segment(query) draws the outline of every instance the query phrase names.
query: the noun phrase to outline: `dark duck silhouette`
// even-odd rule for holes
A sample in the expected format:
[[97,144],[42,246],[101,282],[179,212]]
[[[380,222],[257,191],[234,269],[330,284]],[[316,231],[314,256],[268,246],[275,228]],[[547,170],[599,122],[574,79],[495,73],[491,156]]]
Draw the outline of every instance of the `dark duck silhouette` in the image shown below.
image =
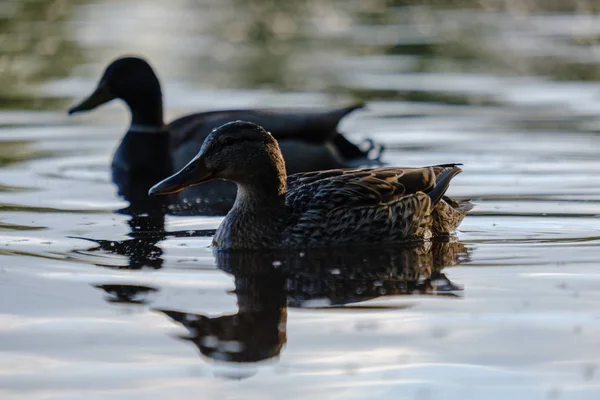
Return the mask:
[[[337,131],[338,122],[349,113],[364,106],[360,105],[330,110],[309,111],[298,109],[285,110],[265,109],[226,110],[195,113],[182,117],[168,124],[163,122],[163,106],[160,82],[150,65],[142,58],[124,57],[116,60],[107,67],[94,92],[87,98],[69,110],[69,114],[91,110],[114,99],[122,99],[131,111],[131,125],[114,155],[111,168],[113,181],[117,185],[120,195],[130,202],[142,205],[151,200],[144,199],[151,185],[180,169],[197,153],[203,142],[213,129],[229,121],[242,119],[259,124],[271,132],[278,141],[286,163],[288,173],[347,167],[367,163],[377,163],[382,149],[370,142],[370,149],[364,151],[349,141]],[[219,215],[226,213],[233,204],[236,192],[235,184],[216,180],[210,184],[188,190],[178,197],[168,199],[170,210]]]
[[238,121],[222,125],[208,136],[197,156],[182,170],[151,188],[150,195],[175,193],[189,186],[216,179],[231,180],[239,186],[235,203],[217,230],[212,244],[218,248],[254,250],[261,249],[317,247],[355,243],[386,243],[427,239],[433,236],[448,235],[456,229],[472,205],[470,201],[456,201],[444,195],[451,181],[461,170],[456,163],[418,168],[391,167],[354,169],[338,169],[287,175],[283,158],[277,142],[272,135],[254,123]]

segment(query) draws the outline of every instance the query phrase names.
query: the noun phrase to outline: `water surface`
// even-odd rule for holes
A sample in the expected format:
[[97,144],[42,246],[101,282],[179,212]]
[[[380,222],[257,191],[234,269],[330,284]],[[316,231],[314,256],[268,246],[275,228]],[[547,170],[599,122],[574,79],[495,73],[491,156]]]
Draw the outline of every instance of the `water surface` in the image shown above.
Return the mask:
[[[600,391],[600,274],[598,268],[600,199],[598,45],[599,19],[593,2],[538,4],[433,2],[416,7],[400,2],[324,1],[262,1],[144,2],[89,1],[7,2],[0,9],[0,125],[0,395],[4,399],[162,399],[166,398],[251,399],[399,399],[597,399]],[[116,211],[126,206],[110,181],[108,165],[127,123],[127,114],[118,103],[81,117],[67,118],[65,108],[92,90],[105,64],[122,53],[142,54],[152,62],[163,82],[168,120],[191,111],[254,106],[328,106],[366,100],[369,107],[346,118],[340,127],[355,142],[369,137],[385,145],[384,161],[397,165],[416,166],[453,162],[464,162],[464,173],[455,178],[449,194],[477,203],[452,242],[415,248],[273,255],[257,260],[219,258],[208,248],[211,238],[199,231],[217,228],[220,217],[167,216],[166,235],[139,235],[148,220],[137,220]]]

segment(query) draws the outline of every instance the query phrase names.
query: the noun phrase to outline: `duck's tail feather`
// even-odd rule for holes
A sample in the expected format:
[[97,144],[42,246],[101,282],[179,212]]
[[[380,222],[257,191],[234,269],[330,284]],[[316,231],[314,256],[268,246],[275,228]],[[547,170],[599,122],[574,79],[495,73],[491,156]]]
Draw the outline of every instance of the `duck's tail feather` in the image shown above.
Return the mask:
[[[320,143],[325,143],[333,140],[340,135],[337,128],[341,120],[349,114],[356,110],[365,107],[364,103],[334,109],[302,112],[291,112],[286,116],[284,121],[286,125],[285,129],[281,129],[276,130],[277,134],[275,135],[277,139],[286,138],[295,138],[311,142]],[[272,112],[269,119],[264,118],[266,123],[274,120]],[[263,127],[268,128],[264,123]]]
[[459,200],[453,199],[445,195],[441,198],[453,208],[457,210],[465,213],[471,210],[474,206],[471,199],[465,199]]
[[[354,144],[341,134],[337,133],[332,142],[334,147],[345,161],[350,162],[348,166],[364,166],[365,164],[371,166],[382,165],[381,157],[385,149],[383,145],[376,143],[370,139],[366,139],[359,145]],[[354,160],[355,164],[351,164]]]
[[356,103],[348,106],[332,109],[328,112],[327,113],[331,116],[335,118],[339,121],[340,120],[347,115],[356,110],[366,108],[366,103],[362,102],[358,103]]
[[457,166],[462,164],[445,164],[434,166],[444,168],[442,172],[436,177],[436,181],[435,186],[428,194],[434,206],[443,198],[447,190],[452,179],[463,170]]
[[[376,143],[371,139],[366,139],[359,146],[353,143],[336,130],[336,133],[332,140],[334,146],[345,161],[361,160],[367,163],[376,164],[380,163],[382,153],[384,152],[385,148],[384,146]],[[366,103],[362,102],[353,105],[335,110],[333,112],[338,123],[345,116],[358,109],[364,109],[367,107]]]

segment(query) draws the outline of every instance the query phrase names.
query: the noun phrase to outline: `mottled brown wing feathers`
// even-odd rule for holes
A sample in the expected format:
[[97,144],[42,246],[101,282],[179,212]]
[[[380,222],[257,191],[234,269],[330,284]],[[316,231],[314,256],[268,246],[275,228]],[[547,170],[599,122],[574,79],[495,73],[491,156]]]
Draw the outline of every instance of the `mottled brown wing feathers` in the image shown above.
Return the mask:
[[431,167],[425,168],[380,168],[341,170],[334,170],[292,175],[288,178],[288,188],[287,201],[289,206],[296,212],[304,212],[307,208],[332,209],[344,206],[348,207],[367,206],[388,203],[409,194],[430,191],[435,185],[435,173]]
[[289,175],[287,179],[287,185],[288,191],[293,190],[301,186],[306,186],[322,180],[338,177],[343,175],[361,171],[367,171],[370,169],[359,170],[361,169],[349,169],[345,170],[341,169],[334,169],[332,170],[318,171]]

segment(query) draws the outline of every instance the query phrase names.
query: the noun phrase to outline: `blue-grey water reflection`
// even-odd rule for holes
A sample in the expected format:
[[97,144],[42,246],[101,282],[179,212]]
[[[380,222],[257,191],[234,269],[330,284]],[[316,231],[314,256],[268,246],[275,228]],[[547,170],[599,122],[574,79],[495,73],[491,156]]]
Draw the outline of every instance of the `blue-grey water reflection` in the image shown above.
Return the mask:
[[[597,399],[599,390],[600,275],[598,271],[600,196],[600,116],[600,10],[596,1],[287,1],[265,0],[148,1],[20,0],[0,3],[0,376],[0,399],[134,399],[163,398],[386,399]],[[162,81],[167,121],[190,112],[220,108],[304,106],[328,107],[365,101],[368,107],[344,118],[340,128],[354,142],[369,138],[386,146],[382,161],[405,166],[460,162],[466,165],[451,187],[450,195],[474,200],[476,207],[451,241],[420,248],[361,249],[238,257],[214,254],[208,246],[221,217],[184,215],[131,215],[111,182],[108,163],[128,124],[128,115],[118,102],[82,116],[67,117],[66,109],[94,89],[105,64],[123,54],[141,54],[151,62]]]

